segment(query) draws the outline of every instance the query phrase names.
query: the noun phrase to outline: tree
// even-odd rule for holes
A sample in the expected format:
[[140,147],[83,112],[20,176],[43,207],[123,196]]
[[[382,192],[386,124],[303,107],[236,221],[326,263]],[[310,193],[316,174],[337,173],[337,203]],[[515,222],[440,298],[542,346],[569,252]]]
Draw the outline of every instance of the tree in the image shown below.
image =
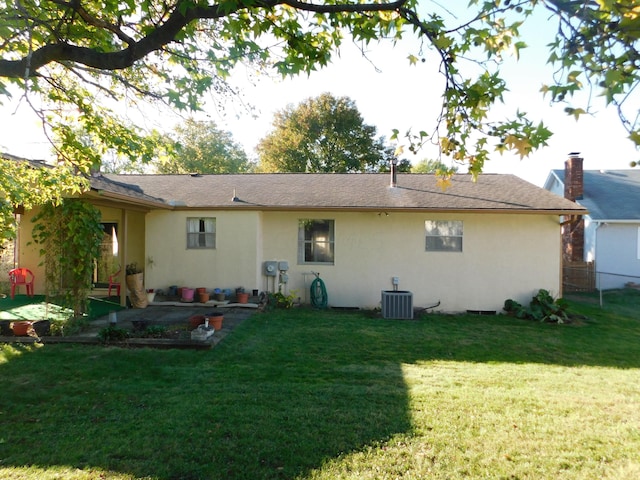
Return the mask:
[[72,308],[76,317],[86,313],[88,304],[88,296],[92,287],[92,276],[100,251],[103,234],[100,211],[93,205],[77,199],[63,199],[57,207],[48,202],[34,218],[33,238],[35,243],[41,246],[40,251],[45,267],[45,281],[47,296],[62,302],[66,306]]
[[[413,150],[426,140],[437,142],[445,154],[468,164],[472,173],[479,174],[490,152],[508,150],[524,155],[545,144],[551,133],[542,123],[533,123],[522,111],[501,123],[489,122],[489,109],[501,100],[507,86],[499,71],[502,57],[526,47],[519,29],[537,10],[546,9],[557,26],[556,40],[550,45],[550,60],[558,69],[544,90],[552,102],[569,102],[575,92],[593,88],[618,110],[632,141],[640,145],[639,115],[624,113],[640,80],[638,41],[640,34],[640,14],[635,0],[473,0],[462,18],[440,15],[417,0],[402,0],[309,2],[297,0],[152,0],[111,2],[22,0],[18,3],[0,0],[0,95],[8,95],[17,88],[29,104],[40,113],[60,157],[76,163],[81,170],[101,157],[100,148],[78,143],[73,124],[119,154],[146,161],[154,157],[155,140],[114,112],[114,106],[135,105],[143,98],[182,110],[199,110],[204,94],[233,95],[228,79],[236,64],[247,61],[257,68],[272,68],[283,75],[305,74],[328,64],[346,36],[363,45],[386,39],[393,41],[414,34],[439,55],[437,67],[444,76],[443,104],[432,125],[417,133],[409,133],[408,144]],[[567,114],[579,117],[589,109],[567,103]],[[408,58],[412,64],[421,60],[419,51]]]
[[218,129],[214,122],[205,122],[189,119],[184,124],[176,128],[176,138],[172,141],[173,147],[171,153],[160,160],[156,162],[158,173],[189,173],[193,172],[218,174],[223,173],[245,173],[250,171],[252,167],[243,148],[237,143],[233,141],[232,135],[228,132]]
[[77,176],[74,170],[67,166],[61,165],[51,167],[35,162],[30,162],[4,154],[0,156],[0,220],[0,244],[7,240],[13,239],[17,227],[14,214],[17,209],[30,209],[38,205],[51,204],[59,204],[64,196],[75,195],[86,189],[88,184],[85,178]]
[[257,149],[260,159],[260,170],[270,172],[354,172],[377,171],[380,163],[388,163],[393,156],[393,149],[384,145],[383,139],[376,137],[376,128],[365,123],[353,100],[346,97],[337,98],[327,92],[316,98],[310,98],[296,106],[290,105],[275,114],[273,124],[273,130],[259,142]]
[[[450,171],[452,167],[450,167],[441,161],[439,160],[435,160],[423,159],[412,167],[411,168],[411,173],[417,173],[440,174]],[[457,167],[453,167],[453,171],[457,171]]]

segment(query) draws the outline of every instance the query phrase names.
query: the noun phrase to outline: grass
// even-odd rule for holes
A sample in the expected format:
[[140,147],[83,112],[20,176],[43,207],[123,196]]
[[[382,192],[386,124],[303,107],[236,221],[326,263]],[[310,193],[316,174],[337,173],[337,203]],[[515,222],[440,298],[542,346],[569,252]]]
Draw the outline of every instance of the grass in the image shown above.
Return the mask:
[[640,321],[608,304],[604,309],[582,301],[573,307],[588,318],[570,326],[528,322],[503,316],[459,316],[427,315],[416,321],[383,320],[364,313],[320,312],[302,309],[253,315],[212,351],[143,350],[57,345],[35,347],[4,345],[0,357],[0,478],[9,479],[348,479],[423,478],[438,479],[479,478],[512,479],[623,479],[640,477]]
[[[36,295],[32,298],[25,295],[16,295],[12,300],[8,295],[4,298],[0,297],[0,320],[38,320],[47,319],[57,321],[63,321],[74,315],[72,310],[53,303],[47,303],[45,295]],[[95,319],[106,315],[111,311],[117,311],[125,308],[116,303],[102,299],[90,298],[89,301],[87,319]]]

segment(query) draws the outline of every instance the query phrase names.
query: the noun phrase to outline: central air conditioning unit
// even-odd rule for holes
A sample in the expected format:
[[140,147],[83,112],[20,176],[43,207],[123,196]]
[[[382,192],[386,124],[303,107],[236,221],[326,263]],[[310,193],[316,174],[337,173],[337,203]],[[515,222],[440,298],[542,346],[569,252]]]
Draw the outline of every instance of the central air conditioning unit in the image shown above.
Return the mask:
[[406,291],[395,291],[383,290],[381,303],[382,307],[382,316],[386,319],[413,319],[413,309],[412,292]]

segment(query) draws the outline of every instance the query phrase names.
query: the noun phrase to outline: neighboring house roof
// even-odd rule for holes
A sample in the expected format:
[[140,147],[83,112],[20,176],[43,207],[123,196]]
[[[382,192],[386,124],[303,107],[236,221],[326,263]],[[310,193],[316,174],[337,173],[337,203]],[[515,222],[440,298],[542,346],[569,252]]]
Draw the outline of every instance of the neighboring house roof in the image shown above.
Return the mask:
[[[640,169],[629,169],[625,170],[583,170],[584,191],[583,197],[575,201],[588,209],[590,217],[597,221],[640,221]],[[564,170],[553,170],[552,174],[564,185]]]
[[450,186],[443,190],[438,184],[438,177],[430,174],[397,174],[397,187],[390,187],[390,174],[306,174],[281,173],[277,174],[170,175],[123,175],[105,174],[91,178],[92,189],[107,195],[119,192],[125,196],[128,192],[135,196],[144,195],[156,199],[161,199],[165,206],[176,208],[216,209],[287,210],[334,210],[417,211],[538,213],[569,214],[585,214],[586,210],[582,206],[533,185],[513,175],[481,174],[475,183],[470,175],[462,174],[452,177]]

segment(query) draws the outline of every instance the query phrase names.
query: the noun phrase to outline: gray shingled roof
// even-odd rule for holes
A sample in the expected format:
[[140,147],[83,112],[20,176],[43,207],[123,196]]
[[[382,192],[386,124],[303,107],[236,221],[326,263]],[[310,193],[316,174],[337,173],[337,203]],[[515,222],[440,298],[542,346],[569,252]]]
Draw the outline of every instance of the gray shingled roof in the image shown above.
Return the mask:
[[[640,169],[628,169],[626,170],[584,170],[584,193],[583,198],[576,201],[588,209],[590,218],[600,221],[619,221],[640,220]],[[553,170],[554,174],[564,183],[564,170]]]
[[109,178],[108,176],[99,174],[90,178],[90,182],[92,190],[114,194],[130,199],[132,201],[143,202],[149,204],[156,204],[159,206],[166,205],[163,200],[147,194],[139,188],[127,182],[129,175],[113,175],[119,178]]
[[561,214],[574,213],[585,213],[584,208],[512,175],[482,174],[475,183],[469,175],[457,175],[452,178],[450,187],[445,190],[437,186],[437,176],[424,174],[398,174],[396,188],[390,188],[390,174],[262,174],[192,175],[121,175],[105,174],[103,179],[92,179],[94,188],[110,189],[114,184],[120,189],[124,184],[137,195],[144,195],[158,199],[177,208],[189,208],[281,210],[343,209],[360,210],[451,211],[504,211],[536,213],[549,212]]

